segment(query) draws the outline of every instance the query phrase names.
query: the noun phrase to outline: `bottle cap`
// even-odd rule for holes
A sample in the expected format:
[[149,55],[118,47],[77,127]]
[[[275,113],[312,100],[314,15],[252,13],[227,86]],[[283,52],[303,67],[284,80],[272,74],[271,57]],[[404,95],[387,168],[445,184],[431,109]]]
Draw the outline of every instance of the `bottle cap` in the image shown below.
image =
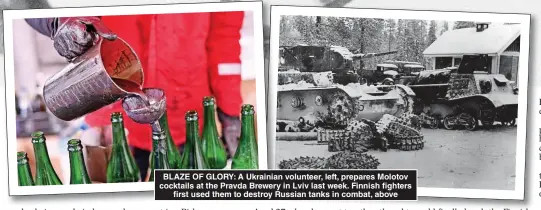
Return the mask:
[[17,160],[18,164],[26,164],[28,162],[27,153],[22,151],[18,151],[20,152],[17,152]]
[[111,121],[114,122],[122,122],[123,120],[123,116],[121,112],[113,112],[111,115]]
[[205,97],[204,97],[203,101],[203,105],[206,106],[216,105],[215,104],[215,98],[212,96],[207,96]]
[[250,104],[244,104],[243,106],[242,104],[241,113],[243,115],[253,115],[255,113],[254,108],[254,106]]
[[191,110],[187,112],[186,111],[185,117],[186,121],[197,121],[198,119],[198,115],[196,111],[195,110]]
[[69,140],[67,144],[68,144],[68,150],[69,152],[78,151],[82,150],[82,145],[80,140],[78,139],[72,139],[70,140]]
[[42,143],[46,141],[45,136],[43,132],[41,131],[36,131],[38,132],[34,132],[31,137],[32,139],[32,143]]

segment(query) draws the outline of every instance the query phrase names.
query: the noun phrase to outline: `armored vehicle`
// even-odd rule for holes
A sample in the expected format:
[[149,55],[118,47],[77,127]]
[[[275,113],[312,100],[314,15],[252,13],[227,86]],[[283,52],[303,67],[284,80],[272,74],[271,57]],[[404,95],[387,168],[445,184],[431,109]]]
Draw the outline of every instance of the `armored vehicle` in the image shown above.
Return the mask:
[[470,130],[474,130],[478,128],[480,124],[485,127],[492,127],[496,121],[506,125],[514,125],[517,117],[518,101],[518,91],[513,82],[507,79],[504,75],[498,74],[489,74],[488,71],[490,63],[486,55],[464,55],[461,64],[457,67],[445,69],[421,71],[417,77],[408,85],[415,93],[417,98],[416,100],[415,113],[423,117],[426,123],[429,127],[436,128],[442,124],[447,129],[455,129],[460,127]]
[[353,60],[389,54],[396,52],[361,54],[354,54],[346,48],[335,46],[326,47],[316,46],[295,46],[293,47],[281,47],[279,72],[278,77],[278,120],[294,121],[311,114],[318,114],[322,116],[332,115],[326,123],[336,126],[352,118],[377,120],[385,114],[389,114],[397,116],[413,108],[413,98],[414,94],[408,86],[398,85],[371,87],[359,84],[359,76],[354,69]]
[[360,79],[359,73],[364,67],[363,59],[392,54],[396,53],[398,51],[394,51],[379,53],[353,53],[347,48],[339,46],[307,46],[300,45],[296,46],[280,46],[280,59],[279,72],[287,71],[291,73],[295,71],[305,73],[310,73],[333,72],[333,83],[345,85],[352,83],[358,83]]
[[[329,47],[298,46],[294,47],[282,47],[280,66],[278,77],[277,117],[276,125],[277,139],[309,139],[321,141],[330,135],[337,137],[325,142],[329,142],[329,151],[341,151],[345,148],[345,144],[351,145],[355,143],[346,143],[348,139],[352,139],[356,142],[368,142],[371,146],[380,145],[381,141],[374,143],[373,139],[390,138],[389,144],[404,150],[414,150],[421,149],[423,144],[421,132],[411,123],[415,93],[409,87],[402,85],[386,85],[370,86],[359,83],[359,74],[354,70],[362,68],[362,61],[356,69],[353,65],[353,60],[385,54],[353,54],[344,47]],[[388,130],[400,130],[405,132],[397,133],[387,133]],[[339,135],[358,135],[359,137],[351,138]],[[380,121],[383,125],[379,126]]]

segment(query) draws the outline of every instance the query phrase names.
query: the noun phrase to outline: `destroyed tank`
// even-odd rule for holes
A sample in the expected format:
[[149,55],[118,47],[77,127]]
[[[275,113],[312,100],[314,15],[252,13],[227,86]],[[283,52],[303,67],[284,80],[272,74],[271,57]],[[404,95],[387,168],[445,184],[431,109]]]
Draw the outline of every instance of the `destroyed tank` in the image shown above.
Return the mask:
[[353,53],[347,48],[339,46],[307,46],[300,45],[296,46],[280,46],[280,58],[279,73],[288,72],[288,74],[295,73],[312,73],[333,72],[333,83],[345,85],[352,83],[358,83],[361,78],[361,72],[364,67],[363,59],[365,59],[397,53],[397,51],[392,51],[380,53]]
[[421,71],[417,77],[408,85],[415,93],[417,98],[415,108],[415,113],[422,116],[425,124],[432,128],[437,128],[441,125],[448,130],[460,128],[470,130],[475,130],[482,126],[488,128],[492,127],[496,121],[504,125],[515,125],[518,112],[518,90],[513,82],[507,79],[504,75],[498,74],[488,74],[491,63],[487,55],[464,55],[461,63],[458,67],[436,70]]
[[[297,47],[281,47],[281,54],[280,69],[278,77],[277,118],[277,139],[302,139],[321,140],[320,134],[330,130],[336,133],[344,132],[352,135],[369,132],[366,136],[381,136],[386,131],[376,132],[371,132],[376,130],[376,123],[386,115],[395,117],[397,122],[401,119],[405,122],[409,122],[413,109],[415,94],[409,87],[402,85],[389,85],[369,86],[360,84],[357,72],[353,71],[352,64],[353,58],[365,58],[368,54],[353,54],[345,48],[338,47],[295,46]],[[345,146],[338,147],[331,143],[328,150],[343,151]],[[412,136],[421,138],[420,131],[416,130]],[[404,135],[402,139],[408,139]],[[370,54],[371,57],[377,54]],[[415,148],[422,148],[420,145]]]

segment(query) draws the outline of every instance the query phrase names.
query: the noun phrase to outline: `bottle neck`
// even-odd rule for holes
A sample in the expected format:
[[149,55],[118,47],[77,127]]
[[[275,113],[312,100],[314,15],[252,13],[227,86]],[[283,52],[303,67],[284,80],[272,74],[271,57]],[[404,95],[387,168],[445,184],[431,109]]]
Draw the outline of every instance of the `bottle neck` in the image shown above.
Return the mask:
[[199,129],[198,122],[196,121],[188,121],[186,125],[186,146],[191,147],[189,148],[193,147],[196,142],[197,140],[198,142],[199,133]]
[[126,147],[127,149],[127,142],[124,127],[124,125],[122,121],[118,122],[113,122],[112,125],[113,143],[113,148],[118,147]]
[[241,134],[240,141],[247,141],[245,140],[254,141],[254,143],[256,139],[255,135],[255,132],[254,127],[255,129],[254,119],[254,115],[242,115],[241,119],[242,121],[241,130]]
[[33,179],[28,161],[28,159],[25,159],[18,162],[18,176],[19,186],[29,186],[34,185]]
[[204,132],[214,132],[217,134],[216,120],[215,117],[215,106],[213,105],[207,105],[205,106],[204,107]]
[[170,168],[168,162],[166,138],[164,132],[162,131],[160,132],[154,132],[152,133],[153,149],[153,154],[152,152],[153,158],[153,169],[168,169]]
[[160,128],[161,126],[162,131],[164,131],[165,135],[169,136],[171,135],[170,132],[169,128],[167,115],[167,111],[165,111],[162,116],[159,120]]
[[153,149],[155,153],[160,154],[165,154],[167,149],[166,144],[165,132],[163,130],[161,131],[153,131],[152,133]]
[[[72,184],[79,183],[90,183],[90,181],[84,160],[83,154],[82,150],[78,149],[74,149],[76,150],[69,151],[70,167],[71,182]],[[70,150],[73,148],[67,148]]]
[[51,162],[49,156],[45,141],[40,141],[42,142],[35,142],[33,143],[34,151],[36,158],[36,171],[38,171],[38,173],[43,170],[53,170],[53,167]]

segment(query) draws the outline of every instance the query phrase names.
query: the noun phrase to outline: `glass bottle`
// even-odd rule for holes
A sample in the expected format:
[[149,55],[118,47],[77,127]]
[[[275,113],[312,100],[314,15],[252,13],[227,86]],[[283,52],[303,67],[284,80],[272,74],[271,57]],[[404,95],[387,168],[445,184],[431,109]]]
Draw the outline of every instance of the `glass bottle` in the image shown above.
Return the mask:
[[199,131],[198,116],[197,112],[192,110],[187,112],[185,116],[186,122],[186,140],[181,160],[181,169],[209,169],[208,165],[202,153],[201,145],[201,141],[199,138]]
[[239,144],[233,158],[231,169],[258,169],[258,154],[257,141],[255,133],[255,129],[254,116],[255,113],[253,105],[246,104],[241,107],[241,120],[242,120],[240,140],[239,139]]
[[[162,130],[165,134],[166,141],[166,145],[168,164],[171,170],[172,169],[179,169],[181,168],[180,163],[181,155],[178,148],[175,144],[170,132],[169,125],[168,127],[167,111],[165,111],[161,118],[159,120],[159,124]],[[154,154],[151,158],[151,168],[153,167],[154,161]]]
[[36,163],[36,176],[35,185],[62,185],[62,183],[54,169],[49,156],[46,144],[46,140],[43,132],[39,131],[32,134],[32,139],[33,147],[35,155]]
[[27,153],[25,152],[20,151],[18,152],[17,153],[17,160],[18,166],[17,164],[18,172],[18,182],[19,186],[32,186],[35,184],[34,183],[30,168],[28,161]]
[[83,149],[80,139],[72,139],[68,141],[68,148],[70,164],[70,184],[90,184],[92,183],[87,171],[84,158],[82,149]]
[[110,183],[137,182],[141,180],[140,173],[139,169],[129,148],[126,137],[124,127],[122,114],[119,112],[115,112],[111,114],[112,130],[113,144],[111,156],[107,168],[107,182]]
[[226,167],[227,163],[227,155],[224,144],[219,137],[218,132],[216,125],[215,114],[215,101],[214,97],[205,97],[203,101],[204,111],[204,124],[202,136],[202,148],[205,159],[206,159],[210,169],[222,169]]
[[153,148],[152,157],[153,161],[151,168],[151,172],[150,176],[149,181],[154,181],[154,170],[157,169],[170,169],[166,141],[166,137],[165,132],[161,131],[153,131],[152,134]]

